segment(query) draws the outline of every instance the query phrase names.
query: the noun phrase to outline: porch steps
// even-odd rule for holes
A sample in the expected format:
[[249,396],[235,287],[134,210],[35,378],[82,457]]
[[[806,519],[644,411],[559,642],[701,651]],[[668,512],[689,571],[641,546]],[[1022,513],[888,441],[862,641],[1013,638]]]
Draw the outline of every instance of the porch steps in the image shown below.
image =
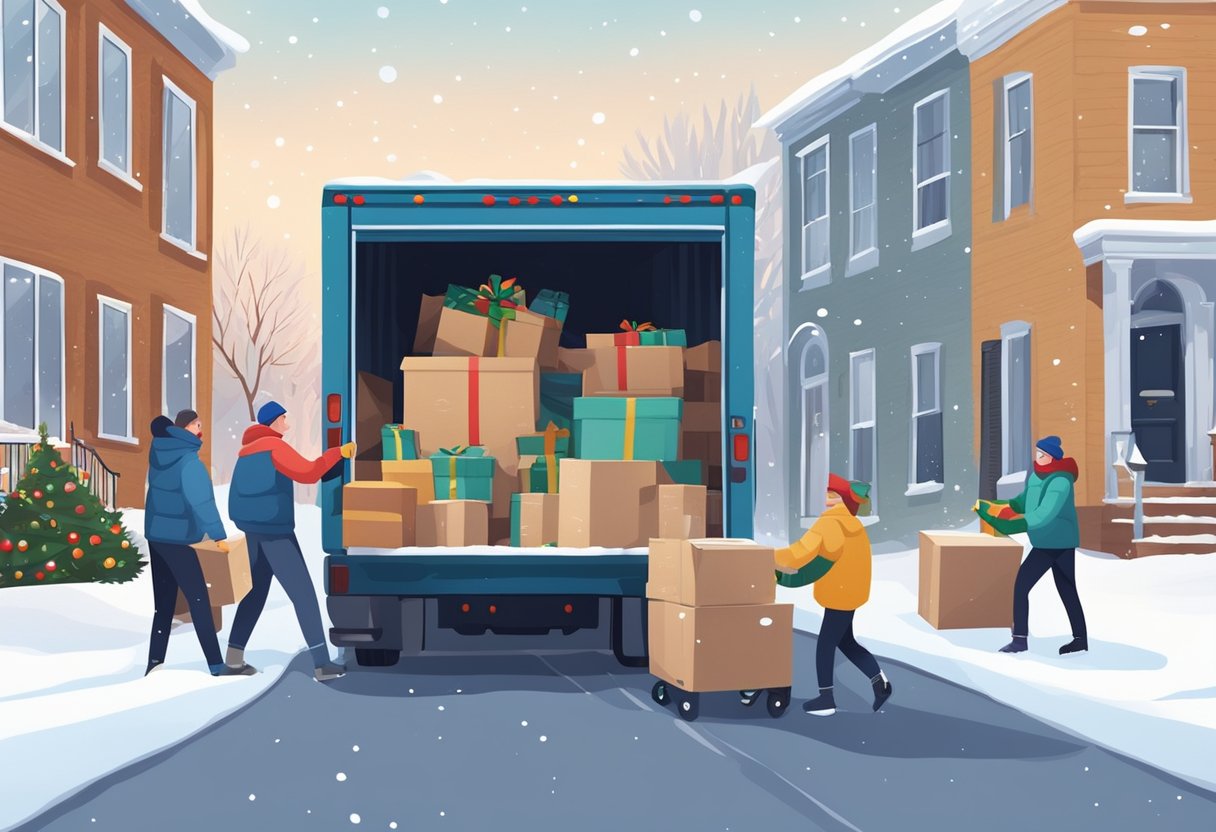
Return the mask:
[[1207,498],[1216,498],[1216,482],[1205,482],[1201,483],[1168,485],[1145,485],[1143,489],[1145,498],[1209,497]]
[[[1144,521],[1145,536],[1188,536],[1195,535],[1216,534],[1216,517],[1210,517],[1186,515],[1170,515],[1166,516],[1145,516]],[[1134,521],[1131,517],[1114,519],[1113,523],[1131,527]]]
[[1158,555],[1208,554],[1216,554],[1216,533],[1189,535],[1154,535],[1133,541],[1133,557],[1140,557]]
[[1163,484],[1145,485],[1143,502],[1144,516],[1144,538],[1132,540],[1134,501],[1128,497],[1106,502],[1104,514],[1111,534],[1105,535],[1113,551],[1123,557],[1137,557],[1176,554],[1216,554],[1216,482],[1197,482],[1182,484]]

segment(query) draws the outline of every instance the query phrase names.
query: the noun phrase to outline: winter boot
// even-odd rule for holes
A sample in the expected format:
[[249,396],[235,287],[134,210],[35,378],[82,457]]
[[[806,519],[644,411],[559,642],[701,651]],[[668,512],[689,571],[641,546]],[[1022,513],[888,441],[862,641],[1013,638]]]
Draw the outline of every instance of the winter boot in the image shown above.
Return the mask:
[[344,667],[331,662],[314,669],[314,677],[317,681],[322,682],[330,681],[344,676],[346,671]]
[[1000,652],[1013,654],[1027,651],[1028,647],[1027,641],[1027,637],[1023,636],[1013,636],[1011,642],[1004,647],[1000,648]]
[[873,704],[873,709],[876,713],[890,697],[893,691],[892,686],[884,673],[880,671],[878,675],[872,678],[871,681],[875,696]]
[[159,662],[150,663],[147,667],[145,672],[145,676],[159,670],[163,667],[163,662]]
[[244,668],[235,668],[224,664],[210,666],[211,675],[219,677],[236,676],[249,676],[257,672],[246,665]]
[[225,663],[228,667],[244,671],[247,670],[253,673],[257,673],[257,668],[247,664],[244,660],[244,648],[240,648],[229,646],[226,652]]
[[825,717],[833,715],[836,711],[832,687],[820,688],[819,696],[804,703],[802,707],[805,712],[812,715]]
[[1088,650],[1087,637],[1074,637],[1073,640],[1059,648],[1059,655],[1065,655],[1080,652],[1085,652]]

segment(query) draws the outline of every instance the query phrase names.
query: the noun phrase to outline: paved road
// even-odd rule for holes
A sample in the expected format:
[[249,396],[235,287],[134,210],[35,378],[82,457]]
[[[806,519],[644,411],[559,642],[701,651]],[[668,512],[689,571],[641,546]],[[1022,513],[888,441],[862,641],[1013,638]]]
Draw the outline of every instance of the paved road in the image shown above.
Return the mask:
[[[870,712],[868,683],[850,666],[838,667],[838,714],[829,720],[805,716],[796,703],[781,720],[770,720],[760,703],[749,711],[730,695],[703,696],[701,718],[690,725],[652,704],[648,674],[622,668],[604,653],[562,654],[423,656],[386,669],[361,669],[327,686],[312,681],[305,656],[260,700],[184,745],[118,772],[22,828],[23,832],[130,832],[134,830],[439,830],[738,830],[742,832],[1015,830],[1037,832],[1086,829],[1187,832],[1216,830],[1216,796],[1077,740],[975,693],[886,661],[896,694],[881,714]],[[811,692],[812,636],[798,635],[796,693]]]

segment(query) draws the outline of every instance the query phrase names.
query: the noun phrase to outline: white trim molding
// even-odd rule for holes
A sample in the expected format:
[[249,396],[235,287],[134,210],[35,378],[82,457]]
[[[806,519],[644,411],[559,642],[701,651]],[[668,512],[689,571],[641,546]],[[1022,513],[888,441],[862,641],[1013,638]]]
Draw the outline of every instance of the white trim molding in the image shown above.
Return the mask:
[[[798,210],[796,214],[799,232],[801,283],[801,289],[816,288],[830,284],[832,264],[831,227],[831,149],[830,134],[824,134],[796,153],[799,166]],[[824,214],[809,221],[806,215],[807,160],[820,149],[824,150],[824,167],[822,172],[824,195]],[[821,223],[826,227],[826,262],[808,269],[807,231],[813,225]]]
[[[1128,68],[1128,155],[1127,190],[1124,197],[1125,204],[1144,203],[1188,203],[1192,201],[1189,178],[1189,142],[1187,92],[1187,71],[1185,67],[1169,66],[1133,66]],[[1149,130],[1160,133],[1172,131],[1174,136],[1174,176],[1177,187],[1172,191],[1149,192],[1135,190],[1135,137],[1138,130]],[[1137,124],[1135,117],[1135,82],[1140,81],[1167,81],[1174,84],[1175,99],[1174,124]]]
[[161,374],[162,412],[170,418],[175,418],[169,411],[167,396],[168,379],[167,368],[168,348],[169,348],[167,320],[170,316],[177,317],[190,327],[190,408],[197,411],[197,360],[198,356],[197,341],[198,334],[197,317],[193,314],[168,304],[162,304],[163,317],[162,324],[162,361]]
[[[198,118],[196,101],[166,76],[162,75],[163,84],[161,129],[162,163],[162,186],[161,190],[162,214],[161,237],[192,254],[201,254],[198,244],[198,223],[199,207],[197,137]],[[187,108],[190,115],[190,174],[191,240],[183,240],[170,234],[167,225],[170,181],[168,173],[170,137],[166,129],[170,110],[170,97],[177,97]]]
[[[913,219],[912,238],[912,251],[919,250],[949,237],[951,233],[951,144],[952,140],[951,123],[950,89],[946,88],[935,92],[916,102],[912,110],[912,215]],[[922,181],[919,170],[919,110],[941,99],[943,107],[943,130],[942,134],[944,158],[942,171]],[[921,227],[919,194],[922,188],[941,180],[945,180],[945,219]]]
[[[142,191],[143,187],[133,176],[132,150],[133,146],[133,60],[131,47],[116,35],[102,23],[98,23],[97,87],[98,91],[97,126],[98,132],[98,166],[138,191]],[[126,61],[125,83],[126,103],[125,145],[123,154],[126,164],[125,169],[105,157],[105,88],[106,80],[104,64],[105,54],[105,46],[107,41],[125,55]]]

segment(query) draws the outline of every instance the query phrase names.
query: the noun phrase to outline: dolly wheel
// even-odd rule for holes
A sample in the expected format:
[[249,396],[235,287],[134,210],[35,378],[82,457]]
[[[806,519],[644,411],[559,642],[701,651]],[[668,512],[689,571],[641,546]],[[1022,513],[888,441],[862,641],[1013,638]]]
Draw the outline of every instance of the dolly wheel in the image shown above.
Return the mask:
[[695,720],[699,714],[699,694],[695,693],[683,693],[677,700],[677,708],[682,719],[690,722]]
[[654,701],[661,706],[665,706],[669,704],[671,700],[671,696],[664,682],[658,680],[653,687],[651,694]]
[[755,704],[759,697],[760,691],[756,690],[740,690],[740,701],[742,705],[749,707]]
[[767,699],[767,709],[771,717],[778,718],[782,716],[788,707],[790,701],[790,697],[792,692],[790,688],[782,688],[770,690]]

